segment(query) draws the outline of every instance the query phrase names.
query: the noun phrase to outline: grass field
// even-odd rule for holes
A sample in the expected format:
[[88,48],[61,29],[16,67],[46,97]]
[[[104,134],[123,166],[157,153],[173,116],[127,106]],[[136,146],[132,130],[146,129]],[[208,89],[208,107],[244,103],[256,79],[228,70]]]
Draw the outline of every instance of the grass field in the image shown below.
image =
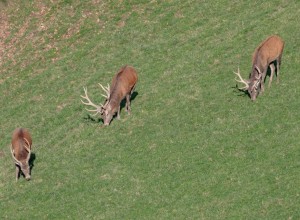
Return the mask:
[[[265,1],[234,1],[176,0],[156,1],[134,0],[82,1],[76,0],[34,1],[0,0],[0,9],[0,214],[1,219],[300,219],[300,127],[299,123],[300,63],[299,51],[300,45],[299,24],[300,2],[283,0]],[[80,101],[84,86],[88,87],[90,97],[97,103],[103,102],[98,83],[107,84],[118,70],[125,64],[133,65],[138,71],[139,79],[132,104],[132,114],[128,117],[123,107],[120,120],[114,119],[109,127],[103,127],[99,117],[90,117]],[[285,41],[279,84],[274,83],[254,102],[246,95],[237,90],[233,72],[240,68],[242,76],[246,78],[251,68],[251,57],[256,46],[268,36],[273,34],[279,34]],[[27,127],[33,135],[32,180],[28,182],[23,178],[16,182],[14,166],[9,149],[12,131],[17,127]]]

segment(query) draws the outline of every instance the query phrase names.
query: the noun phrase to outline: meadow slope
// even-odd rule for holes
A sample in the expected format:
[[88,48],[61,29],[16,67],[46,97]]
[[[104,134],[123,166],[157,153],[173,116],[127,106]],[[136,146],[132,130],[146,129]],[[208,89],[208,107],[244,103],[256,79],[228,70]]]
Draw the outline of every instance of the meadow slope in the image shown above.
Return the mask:
[[[300,4],[297,0],[253,1],[212,1],[178,0],[156,1],[134,0],[82,1],[76,0],[34,1],[0,0],[0,9],[0,211],[0,219],[239,219],[300,219],[300,127],[299,123],[300,61],[298,49],[300,45],[299,24]],[[114,119],[109,127],[103,127],[99,117],[90,117],[80,101],[84,86],[88,87],[90,97],[98,104],[103,101],[98,83],[107,84],[120,67],[126,64],[134,66],[138,71],[139,79],[132,103],[132,114],[128,117],[123,107],[120,120]],[[274,34],[280,35],[285,41],[280,80],[279,84],[274,83],[253,103],[250,98],[237,90],[233,72],[240,66],[242,77],[247,77],[251,67],[251,56],[256,46],[268,36]],[[32,180],[28,182],[23,178],[16,182],[13,162],[9,151],[11,134],[15,127],[27,127],[33,135]]]

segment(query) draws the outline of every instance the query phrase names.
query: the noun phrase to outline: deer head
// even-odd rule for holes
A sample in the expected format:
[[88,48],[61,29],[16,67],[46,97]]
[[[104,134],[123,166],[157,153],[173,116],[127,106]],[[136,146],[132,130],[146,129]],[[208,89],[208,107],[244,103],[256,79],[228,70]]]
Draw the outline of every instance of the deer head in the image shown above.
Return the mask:
[[87,92],[87,88],[84,88],[85,96],[81,96],[82,98],[86,100],[86,101],[81,100],[82,103],[89,106],[94,107],[94,109],[86,109],[86,110],[91,112],[95,112],[96,113],[92,115],[94,116],[97,115],[99,113],[103,119],[104,125],[109,125],[110,122],[113,116],[113,113],[110,104],[110,89],[109,85],[106,87],[102,86],[99,82],[99,86],[103,89],[106,94],[100,94],[106,99],[104,103],[104,104],[97,105],[92,102],[88,96]]
[[[250,96],[251,100],[254,101],[255,101],[257,96],[259,93],[259,91],[261,80],[262,75],[260,70],[256,65],[255,68],[257,70],[258,74],[258,76],[254,75],[255,76],[249,79],[250,80],[245,80],[241,77],[240,73],[239,68],[237,73],[235,72],[233,73],[239,77],[239,80],[235,79],[237,82],[242,83],[246,86],[237,89],[244,91],[247,91]],[[252,74],[253,76],[253,73]]]
[[110,90],[109,83],[106,88],[99,83],[100,86],[106,94],[107,95],[103,94],[101,95],[106,98],[106,99],[103,106],[102,104],[102,110],[101,114],[104,124],[105,125],[109,125],[112,118],[113,118],[114,114],[115,113],[113,108],[112,108],[110,96],[111,92]]

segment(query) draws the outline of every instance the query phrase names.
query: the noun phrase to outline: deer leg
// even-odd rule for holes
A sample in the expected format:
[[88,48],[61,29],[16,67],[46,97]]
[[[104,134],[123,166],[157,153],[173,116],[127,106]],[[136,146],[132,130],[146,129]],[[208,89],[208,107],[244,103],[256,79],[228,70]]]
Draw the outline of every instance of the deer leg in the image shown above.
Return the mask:
[[121,105],[119,105],[117,113],[117,119],[120,119],[120,111]]
[[132,95],[135,89],[136,83],[132,88],[130,94],[131,95]]
[[19,179],[20,175],[20,169],[16,164],[16,181]]
[[276,83],[279,83],[279,71],[281,63],[281,55],[280,55],[276,62],[276,68],[277,74],[276,72],[277,78]]
[[129,94],[126,95],[126,110],[129,115],[131,114],[131,107],[130,104],[131,106],[130,98],[131,100],[131,95],[132,95],[135,89],[136,83],[132,88]]
[[266,73],[266,72],[265,70],[262,74],[261,78],[260,89],[260,93],[263,93],[264,91],[264,81]]
[[126,96],[126,110],[129,115],[130,115],[131,111],[130,102],[130,96],[128,93]]
[[271,73],[268,85],[269,89],[270,88],[273,78],[275,71],[275,65],[273,63],[270,65]]

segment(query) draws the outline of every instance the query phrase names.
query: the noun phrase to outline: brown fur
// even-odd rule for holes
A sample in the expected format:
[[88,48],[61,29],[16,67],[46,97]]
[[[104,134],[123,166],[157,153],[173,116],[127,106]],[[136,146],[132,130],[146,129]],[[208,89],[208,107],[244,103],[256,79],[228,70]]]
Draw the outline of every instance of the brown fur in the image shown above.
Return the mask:
[[130,99],[131,95],[133,92],[138,79],[137,73],[135,69],[133,67],[129,66],[123,66],[113,78],[110,88],[110,92],[109,99],[105,101],[105,104],[104,104],[102,117],[105,125],[108,125],[110,122],[115,113],[117,112],[118,116],[119,119],[120,117],[120,105],[122,100],[126,97],[126,109],[130,115],[131,108],[130,110]]
[[266,51],[267,50],[270,55],[271,61],[272,59],[271,57],[273,56],[273,61],[280,53],[281,55],[284,48],[284,42],[280,37],[276,35],[272,35],[267,38],[262,42],[260,44],[255,50],[252,56],[252,64],[254,64],[255,60],[256,59],[259,52],[265,53]]
[[273,35],[263,41],[255,50],[252,56],[252,68],[251,72],[249,76],[249,80],[243,80],[239,74],[238,75],[243,83],[246,84],[246,88],[252,100],[255,100],[259,92],[264,92],[264,83],[267,71],[270,65],[271,73],[269,83],[269,87],[270,87],[275,71],[275,66],[274,64],[276,60],[277,82],[279,82],[279,71],[281,63],[281,59],[284,47],[284,42],[279,36]]
[[264,90],[264,82],[269,65],[271,69],[271,74],[269,84],[270,87],[272,81],[275,70],[275,66],[274,66],[273,62],[276,61],[277,67],[277,82],[279,82],[279,72],[281,61],[281,59],[284,47],[284,41],[278,36],[274,35],[269,37],[258,46],[255,51],[253,55],[252,62],[252,75],[258,74],[261,75],[261,87],[262,93]]
[[28,130],[23,128],[16,128],[13,133],[12,138],[11,147],[13,151],[14,155],[14,157],[22,164],[16,164],[16,179],[18,179],[21,171],[22,171],[25,176],[26,179],[30,179],[29,160],[30,156],[28,151],[27,151],[25,147],[26,147],[31,150],[32,143],[32,139],[30,134]]

